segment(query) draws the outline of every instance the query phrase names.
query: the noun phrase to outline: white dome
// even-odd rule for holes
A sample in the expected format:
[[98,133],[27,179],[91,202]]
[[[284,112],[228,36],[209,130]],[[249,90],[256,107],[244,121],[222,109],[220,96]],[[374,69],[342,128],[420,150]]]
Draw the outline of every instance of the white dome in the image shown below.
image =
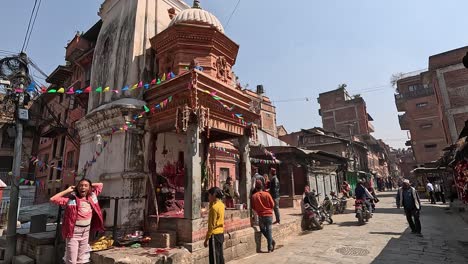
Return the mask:
[[220,21],[214,15],[207,11],[203,10],[200,8],[189,8],[191,9],[186,9],[182,11],[173,18],[170,23],[168,27],[178,24],[191,24],[189,23],[197,24],[201,24],[208,25],[215,28],[220,32],[224,33],[224,29]]

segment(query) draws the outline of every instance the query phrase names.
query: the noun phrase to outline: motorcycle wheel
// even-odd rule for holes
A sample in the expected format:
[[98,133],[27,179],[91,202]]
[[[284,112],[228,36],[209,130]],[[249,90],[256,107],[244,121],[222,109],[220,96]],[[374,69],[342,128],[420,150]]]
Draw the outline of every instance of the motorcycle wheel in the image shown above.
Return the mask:
[[322,222],[317,219],[317,217],[314,217],[312,220],[314,226],[318,229],[323,229]]
[[356,213],[356,217],[358,218],[358,223],[360,224],[364,224],[364,221],[362,211],[360,211]]

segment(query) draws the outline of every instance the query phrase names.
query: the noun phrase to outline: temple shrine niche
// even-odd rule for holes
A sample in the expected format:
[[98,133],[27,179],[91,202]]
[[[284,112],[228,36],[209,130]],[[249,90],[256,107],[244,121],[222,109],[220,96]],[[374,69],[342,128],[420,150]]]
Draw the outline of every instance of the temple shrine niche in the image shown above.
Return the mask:
[[[148,201],[152,199],[151,195],[156,193],[160,215],[155,221],[156,208],[148,202],[148,213],[153,222],[160,222],[156,225],[159,230],[169,230],[177,233],[177,241],[192,251],[194,243],[202,241],[206,232],[207,206],[206,190],[213,185],[213,174],[210,170],[209,147],[211,143],[229,140],[234,143],[239,152],[239,182],[240,204],[248,208],[251,176],[250,169],[249,142],[256,131],[256,126],[253,122],[261,117],[250,109],[251,98],[243,91],[236,88],[236,80],[232,72],[232,67],[235,63],[239,46],[225,35],[222,25],[215,16],[201,8],[198,1],[194,1],[193,7],[182,11],[173,17],[168,27],[150,40],[151,46],[156,54],[157,74],[158,81],[145,92],[144,99],[152,109],[152,114],[148,118],[148,128],[150,135],[149,165],[152,185],[148,189]],[[226,214],[241,219],[246,227],[251,226],[247,210],[229,210]],[[231,228],[227,222],[227,231]]]

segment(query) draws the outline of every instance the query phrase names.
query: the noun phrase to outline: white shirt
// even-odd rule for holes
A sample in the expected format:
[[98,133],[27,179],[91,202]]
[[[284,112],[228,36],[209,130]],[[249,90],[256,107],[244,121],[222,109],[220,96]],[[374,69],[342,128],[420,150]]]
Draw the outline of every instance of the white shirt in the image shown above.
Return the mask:
[[434,187],[433,186],[429,181],[426,186],[428,192],[430,192],[434,191]]

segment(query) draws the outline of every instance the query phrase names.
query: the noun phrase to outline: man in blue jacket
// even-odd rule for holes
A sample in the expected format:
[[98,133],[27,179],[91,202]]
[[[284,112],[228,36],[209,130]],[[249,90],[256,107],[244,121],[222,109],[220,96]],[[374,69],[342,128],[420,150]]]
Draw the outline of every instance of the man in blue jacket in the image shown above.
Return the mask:
[[412,231],[412,233],[416,234],[421,235],[420,211],[421,207],[421,203],[417,192],[414,187],[411,187],[409,180],[405,179],[402,184],[402,186],[398,191],[396,199],[397,205],[398,208],[402,207],[404,208],[406,217],[409,225]]

